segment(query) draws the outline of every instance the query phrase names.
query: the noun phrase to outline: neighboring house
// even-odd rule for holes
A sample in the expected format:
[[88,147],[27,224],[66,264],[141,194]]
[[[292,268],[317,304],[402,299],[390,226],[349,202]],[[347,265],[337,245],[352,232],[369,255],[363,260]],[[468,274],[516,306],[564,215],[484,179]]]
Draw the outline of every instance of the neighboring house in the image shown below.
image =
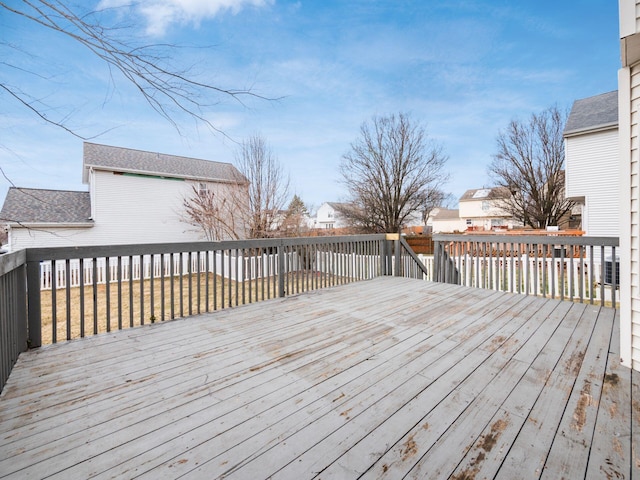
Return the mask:
[[466,191],[459,200],[459,217],[464,223],[464,229],[469,230],[480,230],[509,229],[520,226],[509,213],[499,206],[512,195],[505,187],[495,187],[493,188],[472,189]]
[[564,130],[565,146],[565,196],[576,202],[581,216],[581,228],[588,236],[620,236],[620,221],[618,213],[620,209],[619,186],[620,177],[619,160],[618,115],[618,92],[615,91],[575,101],[572,108]]
[[347,223],[339,212],[340,208],[345,206],[347,204],[332,202],[325,202],[317,210],[314,228],[319,229],[336,229],[348,227]]
[[86,236],[88,231],[94,227],[94,222],[91,218],[91,205],[89,192],[67,191],[23,188],[11,187],[7,193],[0,217],[7,226],[7,250],[13,250],[30,246],[59,246],[61,243],[67,245],[76,238]]
[[45,190],[11,188],[0,213],[0,221],[7,224],[9,249],[14,250],[30,247],[101,245],[202,241],[204,237],[198,229],[185,222],[183,201],[194,195],[194,186],[198,191],[213,190],[223,196],[246,186],[246,180],[232,164],[88,143],[84,143],[82,182],[88,185],[88,192],[60,192]]
[[619,10],[622,66],[618,73],[619,109],[618,125],[620,144],[620,210],[621,214],[620,229],[620,282],[620,351],[622,364],[640,371],[640,174],[640,133],[639,129],[640,109],[640,0],[619,0]]
[[427,225],[433,233],[444,233],[463,232],[467,229],[466,220],[460,218],[460,214],[458,209],[452,209],[440,208],[438,207],[433,209],[427,220]]

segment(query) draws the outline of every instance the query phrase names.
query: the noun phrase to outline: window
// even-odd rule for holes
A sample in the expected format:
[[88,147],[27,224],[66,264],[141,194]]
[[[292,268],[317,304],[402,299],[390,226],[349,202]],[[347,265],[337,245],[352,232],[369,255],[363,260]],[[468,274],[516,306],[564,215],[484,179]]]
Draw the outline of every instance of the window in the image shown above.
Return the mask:
[[466,222],[466,226],[472,226],[473,224],[473,223],[471,219],[467,219]]
[[487,211],[490,209],[490,202],[488,201],[482,201],[482,210],[486,212]]
[[198,183],[198,193],[200,196],[204,196],[206,195],[208,190],[207,185],[207,184],[203,182],[199,182],[201,183]]
[[325,228],[328,229],[332,229],[334,228],[334,224],[333,223],[329,223],[325,225]]

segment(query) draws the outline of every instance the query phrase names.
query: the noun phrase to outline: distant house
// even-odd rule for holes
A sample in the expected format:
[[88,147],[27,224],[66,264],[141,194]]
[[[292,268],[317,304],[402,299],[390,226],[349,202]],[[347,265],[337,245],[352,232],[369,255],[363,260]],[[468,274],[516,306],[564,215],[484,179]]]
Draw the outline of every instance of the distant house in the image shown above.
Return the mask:
[[618,92],[614,91],[575,101],[572,108],[564,130],[565,146],[565,195],[577,203],[582,220],[581,229],[591,236],[620,236],[620,222],[619,213],[620,209],[619,186],[620,176],[618,122]]
[[432,233],[445,233],[462,232],[467,229],[466,220],[460,218],[460,211],[457,209],[434,208],[431,212],[427,221],[427,227],[429,227]]
[[512,195],[505,187],[493,187],[467,190],[459,200],[459,218],[464,221],[464,228],[467,230],[491,230],[499,228],[509,229],[520,226],[516,220],[507,212],[500,205]]
[[321,229],[336,229],[348,227],[347,223],[340,213],[340,207],[344,208],[347,204],[334,202],[325,202],[317,210],[314,228]]
[[89,143],[84,143],[82,180],[89,187],[87,192],[76,192],[15,188],[10,189],[0,213],[0,221],[7,225],[9,250],[15,250],[29,247],[184,242],[204,240],[203,236],[197,228],[185,223],[183,201],[193,195],[194,191],[213,190],[222,195],[228,194],[230,189],[243,188],[247,181],[232,164]]
[[[66,238],[70,243],[76,238],[87,235],[87,229],[92,229],[95,224],[91,217],[91,205],[89,192],[68,191],[24,188],[11,187],[7,194],[0,216],[7,229],[7,246],[10,251],[28,246],[59,246]],[[46,241],[37,241],[46,237]]]

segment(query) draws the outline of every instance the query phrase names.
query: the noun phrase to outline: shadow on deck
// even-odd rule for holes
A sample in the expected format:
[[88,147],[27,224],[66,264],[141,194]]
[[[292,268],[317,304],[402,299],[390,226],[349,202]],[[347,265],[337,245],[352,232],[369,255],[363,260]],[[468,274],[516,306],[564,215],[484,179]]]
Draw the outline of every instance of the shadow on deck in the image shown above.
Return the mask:
[[238,478],[242,479],[367,478],[640,478],[638,456],[640,421],[640,374],[619,365],[617,312],[607,308],[400,278],[381,278],[165,323],[150,325],[23,352],[0,397],[0,478]]

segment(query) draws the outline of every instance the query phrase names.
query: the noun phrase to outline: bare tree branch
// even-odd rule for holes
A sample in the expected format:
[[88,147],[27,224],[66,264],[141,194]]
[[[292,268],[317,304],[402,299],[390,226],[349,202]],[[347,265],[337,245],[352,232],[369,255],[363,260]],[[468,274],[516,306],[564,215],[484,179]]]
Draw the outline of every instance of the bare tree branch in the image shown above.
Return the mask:
[[241,216],[238,211],[238,199],[241,198],[245,186],[239,183],[222,186],[218,185],[217,189],[209,188],[202,189],[197,185],[192,185],[192,191],[190,196],[183,199],[184,215],[184,221],[197,228],[204,236],[207,241],[216,241],[232,239],[238,240],[243,238],[243,228]]
[[[112,79],[114,70],[134,87],[151,107],[180,131],[175,115],[185,114],[215,131],[224,134],[207,119],[204,109],[219,103],[223,98],[231,98],[243,104],[243,97],[269,99],[248,89],[229,89],[198,80],[189,69],[180,69],[176,67],[179,57],[178,46],[173,44],[145,44],[124,35],[133,29],[103,25],[100,20],[107,17],[108,10],[80,12],[71,9],[61,1],[49,0],[23,0],[10,3],[0,1],[0,9],[33,22],[56,33],[71,39],[84,47],[108,66]],[[65,119],[54,119],[46,115],[31,96],[16,87],[0,80],[0,87],[43,120],[62,128],[73,135],[84,138],[66,124]],[[20,68],[3,61],[2,66],[15,69]],[[31,72],[35,75],[43,76],[41,72]]]

